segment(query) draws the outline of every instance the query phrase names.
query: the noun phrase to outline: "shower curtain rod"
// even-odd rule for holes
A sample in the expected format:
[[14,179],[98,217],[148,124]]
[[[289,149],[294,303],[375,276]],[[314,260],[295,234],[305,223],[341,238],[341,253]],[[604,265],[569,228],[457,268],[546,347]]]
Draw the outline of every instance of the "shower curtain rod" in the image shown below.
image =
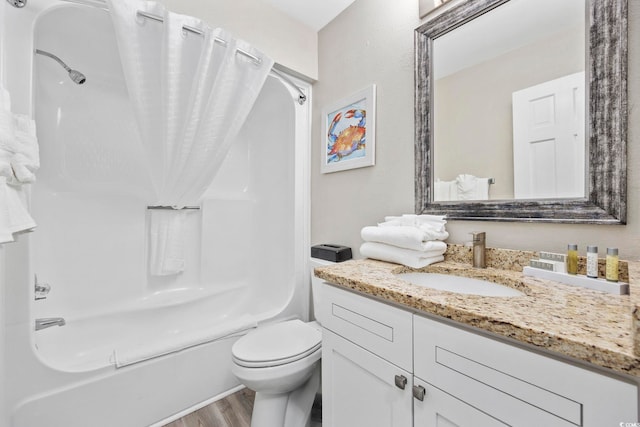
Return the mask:
[[[295,89],[299,93],[298,102],[301,106],[306,100],[306,96],[303,91],[284,74],[274,68],[270,69],[284,81]],[[136,13],[137,16],[150,19],[162,23],[165,22],[161,16],[138,10]],[[242,49],[238,48],[235,50],[240,54],[246,56],[258,65],[262,63],[262,59]],[[183,25],[183,30],[201,36],[203,35],[203,31],[187,25]],[[214,41],[224,46],[227,46],[227,41],[216,37]]]

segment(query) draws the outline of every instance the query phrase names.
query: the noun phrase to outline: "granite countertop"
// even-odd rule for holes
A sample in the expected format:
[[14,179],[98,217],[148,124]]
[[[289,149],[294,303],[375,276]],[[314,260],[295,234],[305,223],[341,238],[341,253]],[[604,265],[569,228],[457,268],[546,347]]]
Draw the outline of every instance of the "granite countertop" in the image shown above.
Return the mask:
[[[536,253],[495,249],[487,249],[487,269],[473,269],[470,263],[470,248],[450,244],[444,261],[419,270],[370,259],[354,260],[315,269],[315,275],[333,284],[401,305],[411,309],[445,318],[612,370],[640,377],[640,284],[630,281],[630,295],[619,296],[522,275],[521,270]],[[424,271],[484,279],[512,287],[524,293],[521,297],[491,297],[460,294],[417,286],[397,278],[396,274],[411,271]],[[630,262],[621,277],[640,277],[640,262]]]

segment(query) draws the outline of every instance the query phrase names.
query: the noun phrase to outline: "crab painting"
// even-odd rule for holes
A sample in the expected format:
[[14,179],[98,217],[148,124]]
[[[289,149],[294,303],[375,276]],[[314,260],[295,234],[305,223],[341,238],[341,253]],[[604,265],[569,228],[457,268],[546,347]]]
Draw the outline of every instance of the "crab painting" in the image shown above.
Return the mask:
[[360,157],[358,154],[364,155],[364,150],[366,146],[366,110],[358,109],[350,109],[343,114],[339,112],[335,115],[328,129],[327,134],[328,141],[327,146],[327,162],[337,162],[348,156],[356,157]]

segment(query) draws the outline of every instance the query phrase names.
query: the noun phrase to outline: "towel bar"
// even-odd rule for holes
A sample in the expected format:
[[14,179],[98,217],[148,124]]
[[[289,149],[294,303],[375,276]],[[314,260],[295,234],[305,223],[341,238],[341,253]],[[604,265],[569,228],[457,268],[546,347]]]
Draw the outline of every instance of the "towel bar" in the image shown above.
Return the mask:
[[179,208],[175,206],[168,206],[156,205],[154,206],[147,206],[147,209],[152,210],[199,210],[201,206],[185,206],[181,208]]

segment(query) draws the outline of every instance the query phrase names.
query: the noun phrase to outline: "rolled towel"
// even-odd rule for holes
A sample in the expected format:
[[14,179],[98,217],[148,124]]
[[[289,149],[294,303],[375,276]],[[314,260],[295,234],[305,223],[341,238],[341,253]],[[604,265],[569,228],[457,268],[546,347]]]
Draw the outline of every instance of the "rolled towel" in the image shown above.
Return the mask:
[[385,261],[404,265],[413,268],[422,268],[434,263],[444,261],[444,250],[429,251],[425,252],[406,249],[375,242],[364,242],[360,248],[360,252],[364,257]]
[[416,227],[402,226],[388,226],[384,227],[368,226],[361,229],[361,237],[364,241],[384,243],[398,247],[424,252],[438,250],[446,250],[447,244],[434,238],[434,234]]

